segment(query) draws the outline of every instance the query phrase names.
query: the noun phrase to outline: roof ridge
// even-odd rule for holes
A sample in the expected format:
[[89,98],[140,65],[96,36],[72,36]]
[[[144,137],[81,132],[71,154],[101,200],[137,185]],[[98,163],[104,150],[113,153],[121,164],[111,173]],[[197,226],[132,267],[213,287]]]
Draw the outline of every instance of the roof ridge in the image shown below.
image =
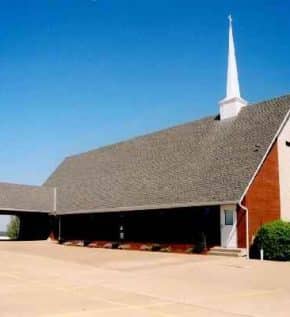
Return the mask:
[[[161,133],[183,126],[197,122],[205,120],[212,118],[214,119],[218,117],[218,114],[213,114],[215,115],[211,115],[199,118],[198,119],[185,122],[169,127],[144,134],[139,135],[110,144],[101,146],[90,150],[70,155],[67,156],[63,159],[69,159],[95,152],[96,151],[108,149],[113,146],[120,145],[125,143],[132,142],[139,139],[154,135],[160,133]],[[255,106],[266,103],[273,102],[285,99],[290,98],[290,93],[285,95],[275,97],[270,99],[267,99],[253,103],[249,104],[251,106]]]
[[203,121],[217,118],[217,114],[215,115],[211,115],[207,116],[194,120],[185,122],[172,126],[162,129],[139,135],[113,143],[95,148],[90,150],[66,156],[65,159],[69,159],[95,152],[95,151],[104,150],[109,148],[115,146],[130,142],[133,142],[137,140],[161,133],[163,133],[170,130],[184,126],[189,125],[195,122]]
[[248,104],[251,106],[253,106],[266,103],[279,101],[282,100],[290,98],[290,93],[288,93],[286,94],[274,97],[270,99],[264,99],[260,101]]

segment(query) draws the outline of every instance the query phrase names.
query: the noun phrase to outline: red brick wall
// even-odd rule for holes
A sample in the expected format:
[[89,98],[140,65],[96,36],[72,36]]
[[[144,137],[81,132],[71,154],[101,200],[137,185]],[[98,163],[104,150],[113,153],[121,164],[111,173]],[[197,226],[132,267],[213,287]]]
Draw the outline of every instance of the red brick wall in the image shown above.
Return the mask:
[[[247,193],[243,203],[246,205],[249,210],[249,234],[250,244],[259,227],[263,224],[280,218],[280,195],[279,182],[278,159],[277,141],[273,146],[262,166],[260,170],[256,176]],[[245,211],[238,209],[238,247],[245,247]]]

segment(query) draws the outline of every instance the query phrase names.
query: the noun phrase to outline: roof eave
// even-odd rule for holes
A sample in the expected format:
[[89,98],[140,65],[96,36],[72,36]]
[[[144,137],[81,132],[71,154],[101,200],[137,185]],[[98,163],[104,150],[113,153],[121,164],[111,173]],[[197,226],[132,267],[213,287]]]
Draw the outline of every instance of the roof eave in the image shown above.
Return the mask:
[[5,212],[10,213],[38,213],[49,214],[53,211],[49,210],[45,210],[31,209],[24,209],[14,208],[0,207],[0,214]]
[[154,210],[173,209],[178,208],[210,206],[229,205],[238,204],[239,200],[232,200],[228,201],[218,201],[204,202],[196,203],[192,202],[186,203],[162,204],[154,205],[149,205],[131,206],[125,207],[105,208],[101,208],[86,210],[63,211],[59,211],[52,213],[55,215],[69,215],[99,213],[107,213],[122,212],[141,211]]

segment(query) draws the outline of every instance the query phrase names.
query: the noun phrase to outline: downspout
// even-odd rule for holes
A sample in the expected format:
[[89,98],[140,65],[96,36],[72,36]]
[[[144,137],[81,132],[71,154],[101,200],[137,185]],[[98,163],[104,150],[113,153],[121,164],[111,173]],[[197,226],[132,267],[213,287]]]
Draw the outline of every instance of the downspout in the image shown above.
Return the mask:
[[249,211],[247,207],[243,205],[241,201],[240,202],[239,200],[238,205],[241,209],[245,211],[246,221],[246,258],[248,261],[250,257],[250,253],[249,236]]

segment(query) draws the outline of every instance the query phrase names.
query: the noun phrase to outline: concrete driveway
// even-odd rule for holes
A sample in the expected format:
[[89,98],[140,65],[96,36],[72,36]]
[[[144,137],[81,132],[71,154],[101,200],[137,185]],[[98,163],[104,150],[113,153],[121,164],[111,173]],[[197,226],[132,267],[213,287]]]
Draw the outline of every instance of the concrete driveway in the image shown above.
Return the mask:
[[143,317],[230,316],[290,316],[290,263],[283,263],[248,261],[244,259],[189,255],[94,249],[61,246],[50,242],[0,242],[0,257],[1,261],[0,278],[0,316],[61,316]]

